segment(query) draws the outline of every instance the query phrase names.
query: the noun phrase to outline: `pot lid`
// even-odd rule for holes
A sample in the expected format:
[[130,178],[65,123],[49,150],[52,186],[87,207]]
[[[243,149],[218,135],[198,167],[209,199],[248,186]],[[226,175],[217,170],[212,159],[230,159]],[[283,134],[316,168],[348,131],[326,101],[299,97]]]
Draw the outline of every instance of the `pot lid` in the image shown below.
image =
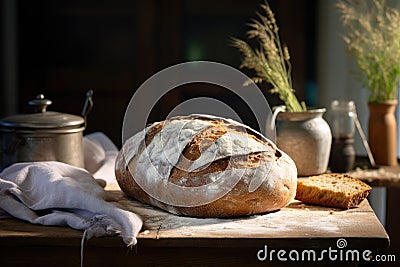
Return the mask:
[[43,129],[66,128],[76,128],[81,127],[85,125],[85,121],[83,117],[78,116],[69,114],[50,111],[46,111],[47,106],[53,102],[45,98],[40,93],[35,99],[28,102],[28,104],[34,108],[34,113],[28,114],[19,114],[10,116],[0,120],[0,127],[12,128],[19,129]]

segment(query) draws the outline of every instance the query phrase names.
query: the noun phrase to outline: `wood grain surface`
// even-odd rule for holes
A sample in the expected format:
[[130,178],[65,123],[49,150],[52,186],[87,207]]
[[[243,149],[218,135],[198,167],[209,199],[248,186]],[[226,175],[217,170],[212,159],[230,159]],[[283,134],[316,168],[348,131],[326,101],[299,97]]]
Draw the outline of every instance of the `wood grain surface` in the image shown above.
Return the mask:
[[[247,217],[227,219],[218,219],[212,218],[204,219],[176,216],[127,198],[121,191],[112,191],[111,194],[119,205],[140,215],[144,221],[144,227],[138,237],[137,254],[127,248],[118,236],[90,239],[85,246],[85,266],[125,266],[130,263],[135,263],[134,266],[144,265],[153,266],[185,265],[214,266],[246,265],[250,266],[260,264],[256,258],[256,252],[266,246],[276,249],[324,249],[330,247],[336,248],[336,241],[340,238],[346,238],[348,248],[368,249],[375,251],[385,249],[390,245],[388,236],[372,210],[367,200],[363,201],[359,207],[346,210],[307,205],[297,201],[291,202],[287,207],[275,212]],[[64,227],[53,227],[33,225],[16,219],[0,219],[0,260],[1,266],[75,266],[79,265],[82,232]]]
[[400,166],[382,166],[376,169],[357,169],[348,173],[350,175],[363,181],[367,183],[372,186],[389,187],[393,187],[400,188]]

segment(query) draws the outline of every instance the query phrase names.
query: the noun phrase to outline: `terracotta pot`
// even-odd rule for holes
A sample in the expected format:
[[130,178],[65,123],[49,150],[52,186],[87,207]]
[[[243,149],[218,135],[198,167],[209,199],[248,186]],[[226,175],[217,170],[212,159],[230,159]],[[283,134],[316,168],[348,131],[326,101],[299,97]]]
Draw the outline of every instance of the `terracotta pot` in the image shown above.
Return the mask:
[[303,112],[282,112],[276,115],[277,146],[289,155],[294,161],[297,167],[299,176],[317,175],[326,172],[328,164],[331,146],[332,135],[329,126],[322,116],[326,110],[326,108],[314,109]]
[[368,103],[370,113],[369,115],[368,128],[369,144],[376,163],[379,165],[384,165],[393,166],[397,165],[397,140],[396,119],[394,114],[398,101],[395,100],[379,103]]

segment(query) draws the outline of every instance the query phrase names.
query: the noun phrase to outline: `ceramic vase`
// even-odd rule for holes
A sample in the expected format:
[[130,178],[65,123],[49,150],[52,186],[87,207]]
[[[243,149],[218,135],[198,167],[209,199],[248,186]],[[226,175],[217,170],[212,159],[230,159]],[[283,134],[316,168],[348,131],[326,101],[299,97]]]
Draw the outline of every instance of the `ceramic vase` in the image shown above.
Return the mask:
[[276,126],[277,146],[290,156],[294,161],[297,167],[299,176],[305,176],[321,174],[326,172],[329,160],[332,138],[331,132],[328,123],[324,120],[323,115],[326,111],[325,107],[317,109],[313,109],[303,112],[281,112],[276,115]]
[[397,165],[397,140],[396,119],[394,114],[398,101],[395,100],[379,103],[368,103],[369,110],[368,133],[369,144],[376,164],[381,165],[393,166]]

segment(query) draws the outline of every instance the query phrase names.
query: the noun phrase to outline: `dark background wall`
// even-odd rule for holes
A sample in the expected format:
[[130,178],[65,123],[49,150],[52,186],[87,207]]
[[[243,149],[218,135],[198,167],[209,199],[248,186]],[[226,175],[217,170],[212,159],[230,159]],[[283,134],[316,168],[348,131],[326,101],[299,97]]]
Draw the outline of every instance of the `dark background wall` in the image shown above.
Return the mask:
[[[109,135],[117,145],[121,145],[121,125],[126,106],[137,88],[152,75],[166,67],[179,63],[195,60],[208,60],[220,62],[238,68],[241,56],[237,50],[230,45],[230,37],[245,38],[246,25],[255,15],[261,1],[252,0],[248,1],[173,0],[169,1],[95,0],[78,1],[62,0],[55,1],[49,0],[19,0],[13,1],[14,10],[3,6],[3,14],[14,15],[15,24],[11,30],[15,35],[15,49],[11,52],[3,50],[2,56],[6,61],[4,67],[11,71],[8,56],[15,59],[15,85],[2,83],[1,88],[4,102],[13,105],[3,96],[15,89],[15,112],[31,112],[26,103],[38,93],[42,93],[54,102],[50,110],[79,114],[82,109],[86,90],[90,89],[94,91],[94,107],[88,118],[88,128],[86,132],[102,131]],[[304,0],[298,1],[281,0],[270,3],[277,16],[282,38],[289,47],[292,57],[294,86],[300,98],[304,100],[304,93],[307,83],[314,80],[315,16],[315,1]],[[185,100],[198,96],[207,96],[219,99],[234,107],[241,104],[225,89],[203,84],[177,88],[163,98],[149,117],[149,121],[162,120],[174,106]],[[250,115],[238,108],[243,120],[252,126],[254,122]],[[268,85],[263,85],[271,105],[277,104],[278,100],[267,93]],[[0,114],[4,116],[11,112],[3,104]],[[12,22],[8,22],[6,30],[10,32],[9,28]],[[1,0],[9,5],[10,0]],[[251,76],[252,71],[244,71]],[[3,19],[3,33],[5,23]]]

